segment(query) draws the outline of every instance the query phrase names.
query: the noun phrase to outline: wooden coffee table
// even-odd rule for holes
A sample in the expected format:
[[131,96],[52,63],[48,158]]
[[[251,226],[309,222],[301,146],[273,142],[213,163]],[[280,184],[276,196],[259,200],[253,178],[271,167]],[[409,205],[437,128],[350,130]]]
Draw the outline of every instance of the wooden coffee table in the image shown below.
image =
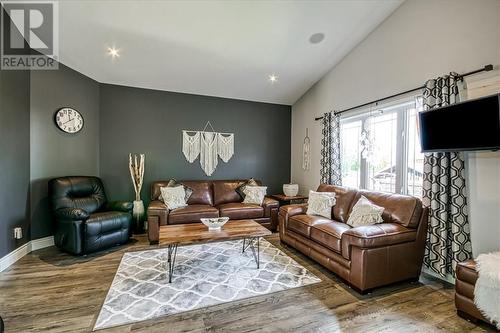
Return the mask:
[[168,247],[168,273],[169,283],[171,283],[173,274],[178,246],[202,243],[217,242],[243,239],[243,252],[250,247],[257,265],[257,269],[259,269],[260,261],[260,238],[272,234],[269,230],[253,220],[231,220],[226,223],[220,231],[209,231],[207,227],[202,223],[198,223],[178,225],[168,225],[160,227],[159,236],[159,247]]

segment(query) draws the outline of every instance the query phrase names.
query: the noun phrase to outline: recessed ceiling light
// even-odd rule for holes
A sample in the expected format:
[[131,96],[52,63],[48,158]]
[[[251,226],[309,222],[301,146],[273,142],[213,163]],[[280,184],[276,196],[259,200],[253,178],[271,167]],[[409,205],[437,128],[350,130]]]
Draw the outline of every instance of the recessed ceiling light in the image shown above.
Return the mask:
[[113,58],[119,57],[120,56],[119,53],[119,49],[117,49],[114,47],[109,47],[108,50],[108,54]]
[[309,41],[312,44],[317,44],[324,40],[325,36],[324,33],[314,33],[314,34],[310,36]]
[[272,74],[268,76],[268,80],[272,83],[274,83],[278,81],[278,76],[276,74]]

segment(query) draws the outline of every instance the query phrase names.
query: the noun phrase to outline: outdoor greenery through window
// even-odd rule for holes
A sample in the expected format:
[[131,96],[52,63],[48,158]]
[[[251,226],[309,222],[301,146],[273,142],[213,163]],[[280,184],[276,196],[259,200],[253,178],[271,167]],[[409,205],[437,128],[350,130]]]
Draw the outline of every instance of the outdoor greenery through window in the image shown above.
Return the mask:
[[421,108],[421,98],[412,98],[412,99],[374,107],[351,116],[346,116],[341,119],[341,136],[342,150],[341,154],[342,166],[342,183],[346,186],[371,190],[407,194],[422,197],[423,162],[424,156],[421,152],[418,125],[418,112]]

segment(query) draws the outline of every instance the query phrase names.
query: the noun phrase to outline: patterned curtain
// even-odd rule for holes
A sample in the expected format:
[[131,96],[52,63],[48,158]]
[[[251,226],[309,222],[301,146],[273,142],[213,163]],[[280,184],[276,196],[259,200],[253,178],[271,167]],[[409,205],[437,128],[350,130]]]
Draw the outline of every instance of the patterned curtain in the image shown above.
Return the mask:
[[332,112],[328,112],[323,115],[322,124],[322,130],[321,166],[321,183],[341,186],[341,172],[340,149],[340,117]]
[[[455,276],[455,269],[457,262],[472,258],[469,223],[467,213],[467,206],[464,157],[462,153],[452,152],[426,154],[424,160],[423,201],[424,205],[430,207],[429,225],[424,262],[425,266],[444,277],[448,274]],[[426,110],[451,104],[459,101],[459,77],[455,72],[449,75],[429,80],[426,83],[423,95],[424,110]],[[445,131],[449,129],[441,129]]]

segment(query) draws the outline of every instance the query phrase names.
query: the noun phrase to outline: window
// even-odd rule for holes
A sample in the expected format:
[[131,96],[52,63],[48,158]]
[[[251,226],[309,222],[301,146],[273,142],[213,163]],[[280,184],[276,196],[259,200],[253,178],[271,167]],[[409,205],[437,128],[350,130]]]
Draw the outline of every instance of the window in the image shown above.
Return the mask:
[[368,189],[378,191],[407,194],[422,197],[423,160],[417,123],[419,106],[421,102],[420,98],[388,105],[384,105],[374,110],[368,110],[357,115],[341,119],[342,165],[342,181],[345,186]]
[[341,132],[342,137],[341,141],[342,145],[341,149],[342,177],[343,183],[347,186],[359,188],[360,186],[360,165],[361,161],[360,159],[359,140],[362,128],[362,121],[352,121],[341,125]]

